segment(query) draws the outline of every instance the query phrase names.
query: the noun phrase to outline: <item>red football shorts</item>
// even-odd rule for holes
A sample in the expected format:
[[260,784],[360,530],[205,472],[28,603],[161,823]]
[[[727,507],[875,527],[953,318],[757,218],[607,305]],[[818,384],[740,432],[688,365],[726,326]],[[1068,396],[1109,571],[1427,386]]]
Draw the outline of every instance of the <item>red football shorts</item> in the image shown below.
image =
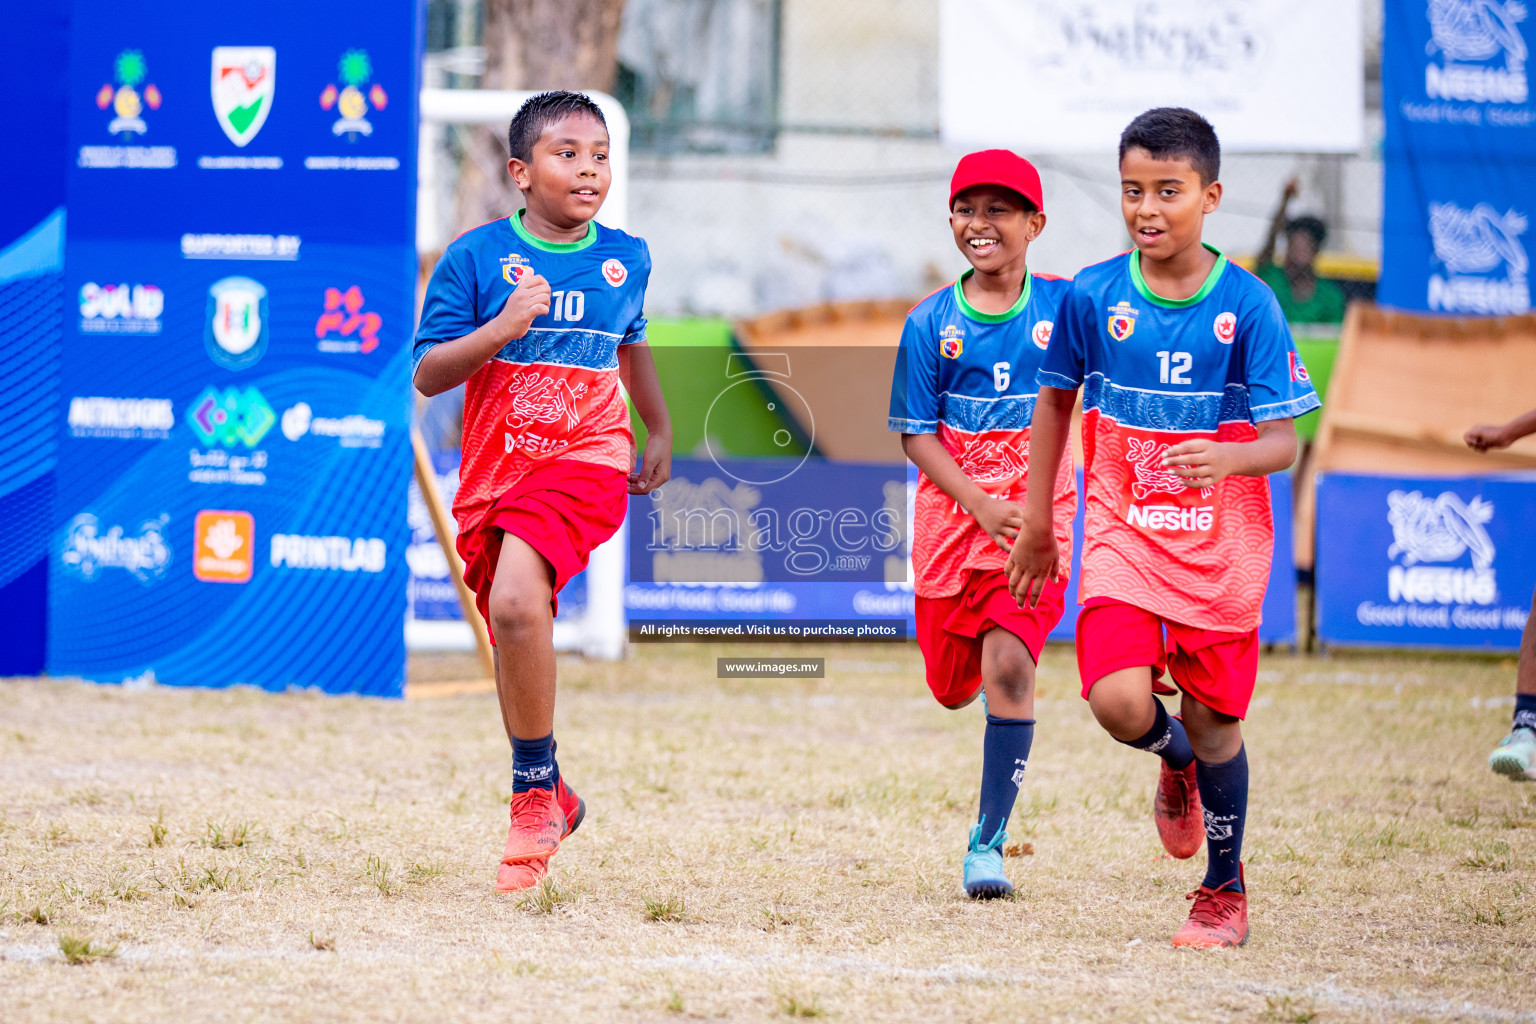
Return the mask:
[[942,598],[915,598],[916,636],[924,658],[926,680],[936,700],[947,706],[959,704],[974,696],[982,684],[981,661],[984,633],[998,627],[1020,638],[1037,664],[1046,637],[1063,616],[1067,579],[1047,583],[1036,608],[1020,608],[1010,593],[1003,570],[971,570],[961,592]]
[[1256,682],[1259,648],[1257,629],[1241,633],[1199,629],[1165,619],[1131,604],[1098,598],[1083,608],[1076,624],[1076,646],[1084,699],[1098,680],[1118,670],[1150,665],[1155,693],[1175,693],[1159,680],[1165,670],[1181,690],[1215,711],[1238,718],[1245,718]]
[[527,542],[549,565],[552,577],[552,612],[558,610],[558,594],[568,581],[586,567],[591,551],[614,534],[623,522],[628,502],[626,474],[612,468],[570,459],[552,459],[536,463],[515,485],[495,502],[475,531],[459,534],[456,546],[465,563],[465,582],[476,593],[476,604],[489,629],[489,599],[505,532]]

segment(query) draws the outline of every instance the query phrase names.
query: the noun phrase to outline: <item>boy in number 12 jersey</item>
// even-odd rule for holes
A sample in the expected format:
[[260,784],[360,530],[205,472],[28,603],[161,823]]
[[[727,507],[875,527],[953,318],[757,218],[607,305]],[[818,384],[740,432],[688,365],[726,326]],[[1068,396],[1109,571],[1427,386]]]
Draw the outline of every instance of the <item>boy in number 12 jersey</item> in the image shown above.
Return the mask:
[[[1053,534],[1050,506],[1035,488],[1053,479],[1062,458],[1077,388],[1084,389],[1085,531],[1076,640],[1083,691],[1097,720],[1117,741],[1161,755],[1162,765],[1153,812],[1164,846],[1174,857],[1191,858],[1205,838],[1209,863],[1187,921],[1173,938],[1174,946],[1236,946],[1248,937],[1247,902],[1240,859],[1248,792],[1248,767],[1241,731],[1257,675],[1259,613],[1269,574],[1274,535],[1266,475],[1289,467],[1297,454],[1293,418],[1320,406],[1270,288],[1201,240],[1203,221],[1220,203],[1219,142],[1206,119],[1184,108],[1157,108],[1135,118],[1119,140],[1123,215],[1135,249],[1079,272],[1066,299],[1039,372],[1025,519],[1007,565],[1010,583],[1021,604],[1032,605],[1067,563]],[[1181,718],[1171,718],[1153,694],[1165,670],[1182,691]]]
[[[920,470],[912,549],[918,638],[932,695],[947,708],[965,707],[982,691],[987,708],[979,811],[963,866],[963,889],[974,898],[1002,897],[1013,890],[1001,864],[1005,827],[1024,777],[1033,738],[1034,669],[1046,636],[1063,615],[1065,579],[1048,583],[1039,607],[1021,610],[1009,595],[1003,565],[1022,518],[1035,374],[1069,281],[1027,272],[1027,248],[1046,226],[1039,175],[1029,162],[1004,149],[968,154],[958,164],[951,183],[950,221],[956,243],[973,268],[951,285],[922,300],[908,315],[900,342],[890,404],[890,430],[903,432],[903,449]],[[1060,545],[1070,552],[1076,491],[1070,459],[1049,480],[1029,482],[1042,489]]]
[[[429,281],[413,352],[415,385],[429,396],[466,382],[461,480],[453,508],[466,579],[497,644],[496,681],[503,721],[512,747],[513,789],[510,830],[497,875],[497,889],[513,892],[539,883],[560,843],[580,824],[586,808],[559,773],[552,730],[556,680],[552,630],[558,592],[586,563],[592,550],[619,529],[630,493],[647,494],[668,479],[671,426],[645,337],[644,295],[651,264],[645,242],[593,221],[609,187],[608,132],[600,108],[584,94],[556,91],[533,96],[508,125],[509,172],[526,201],[525,210],[469,231],[449,245]],[[633,473],[634,447],[621,379],[649,432],[642,465]]]

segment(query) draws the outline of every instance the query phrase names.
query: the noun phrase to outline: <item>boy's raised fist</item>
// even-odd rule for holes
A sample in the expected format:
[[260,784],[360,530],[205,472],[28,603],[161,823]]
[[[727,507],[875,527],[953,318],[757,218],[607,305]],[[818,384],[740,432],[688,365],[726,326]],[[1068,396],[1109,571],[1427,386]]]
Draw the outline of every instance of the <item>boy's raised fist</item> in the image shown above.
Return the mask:
[[531,274],[522,278],[512,292],[497,318],[502,321],[509,333],[509,339],[517,339],[526,334],[534,319],[549,312],[551,299],[551,289],[548,280],[538,274]]

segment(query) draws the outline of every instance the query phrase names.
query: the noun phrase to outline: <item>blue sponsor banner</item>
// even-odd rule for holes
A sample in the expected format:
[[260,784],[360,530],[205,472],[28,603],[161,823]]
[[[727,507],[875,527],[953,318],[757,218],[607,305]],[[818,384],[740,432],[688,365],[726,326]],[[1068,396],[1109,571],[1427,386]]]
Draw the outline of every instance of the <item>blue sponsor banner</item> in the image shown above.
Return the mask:
[[1519,0],[1413,0],[1386,4],[1383,47],[1383,87],[1385,188],[1382,273],[1377,295],[1384,305],[1454,314],[1497,315],[1520,313],[1530,310],[1530,182],[1536,179],[1536,98],[1531,92],[1526,66],[1536,34],[1529,6]]
[[141,9],[83,0],[75,6],[70,83],[68,271],[64,284],[64,354],[58,410],[59,464],[51,556],[49,671],[107,681],[147,677],[172,685],[303,687],[394,696],[403,693],[407,528],[409,345],[414,319],[414,219],[419,11],[413,0],[224,11],[185,0]]
[[38,0],[0,6],[0,94],[12,98],[6,114],[10,142],[0,173],[0,327],[0,497],[0,676],[41,674],[45,664],[47,555],[56,461],[53,410],[57,402],[61,328],[58,310],[63,282],[67,68],[69,0]]
[[[631,619],[905,619],[908,636],[915,636],[915,603],[908,565],[909,549],[904,545],[896,554],[900,562],[889,567],[891,582],[757,582],[726,584],[666,583],[630,578],[625,591],[625,608]],[[1275,524],[1275,542],[1273,568],[1263,604],[1259,638],[1266,644],[1294,644],[1297,638],[1296,579],[1293,550],[1292,485],[1287,473],[1269,477]],[[1078,593],[1083,542],[1083,512],[1080,504],[1074,519],[1074,549],[1064,617],[1048,637],[1055,641],[1072,641],[1079,612]],[[909,465],[907,489],[916,488],[917,470]],[[637,534],[631,533],[631,558]],[[1082,494],[1081,469],[1077,486]]]
[[1518,648],[1536,578],[1536,550],[1529,542],[1529,526],[1536,521],[1536,476],[1406,478],[1328,473],[1318,478],[1316,584],[1319,639],[1327,644],[1390,647],[1429,647],[1513,650]]

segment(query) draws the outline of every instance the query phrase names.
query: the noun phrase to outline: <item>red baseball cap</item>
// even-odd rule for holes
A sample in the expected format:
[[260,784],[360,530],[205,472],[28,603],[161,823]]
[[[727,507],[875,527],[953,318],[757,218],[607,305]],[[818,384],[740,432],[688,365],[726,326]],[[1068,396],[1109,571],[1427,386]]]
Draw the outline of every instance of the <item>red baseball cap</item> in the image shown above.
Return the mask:
[[982,185],[997,185],[1016,191],[1043,212],[1043,193],[1039,173],[1029,161],[1007,149],[993,149],[971,153],[961,158],[952,177],[950,191],[951,207],[956,196],[968,189]]

